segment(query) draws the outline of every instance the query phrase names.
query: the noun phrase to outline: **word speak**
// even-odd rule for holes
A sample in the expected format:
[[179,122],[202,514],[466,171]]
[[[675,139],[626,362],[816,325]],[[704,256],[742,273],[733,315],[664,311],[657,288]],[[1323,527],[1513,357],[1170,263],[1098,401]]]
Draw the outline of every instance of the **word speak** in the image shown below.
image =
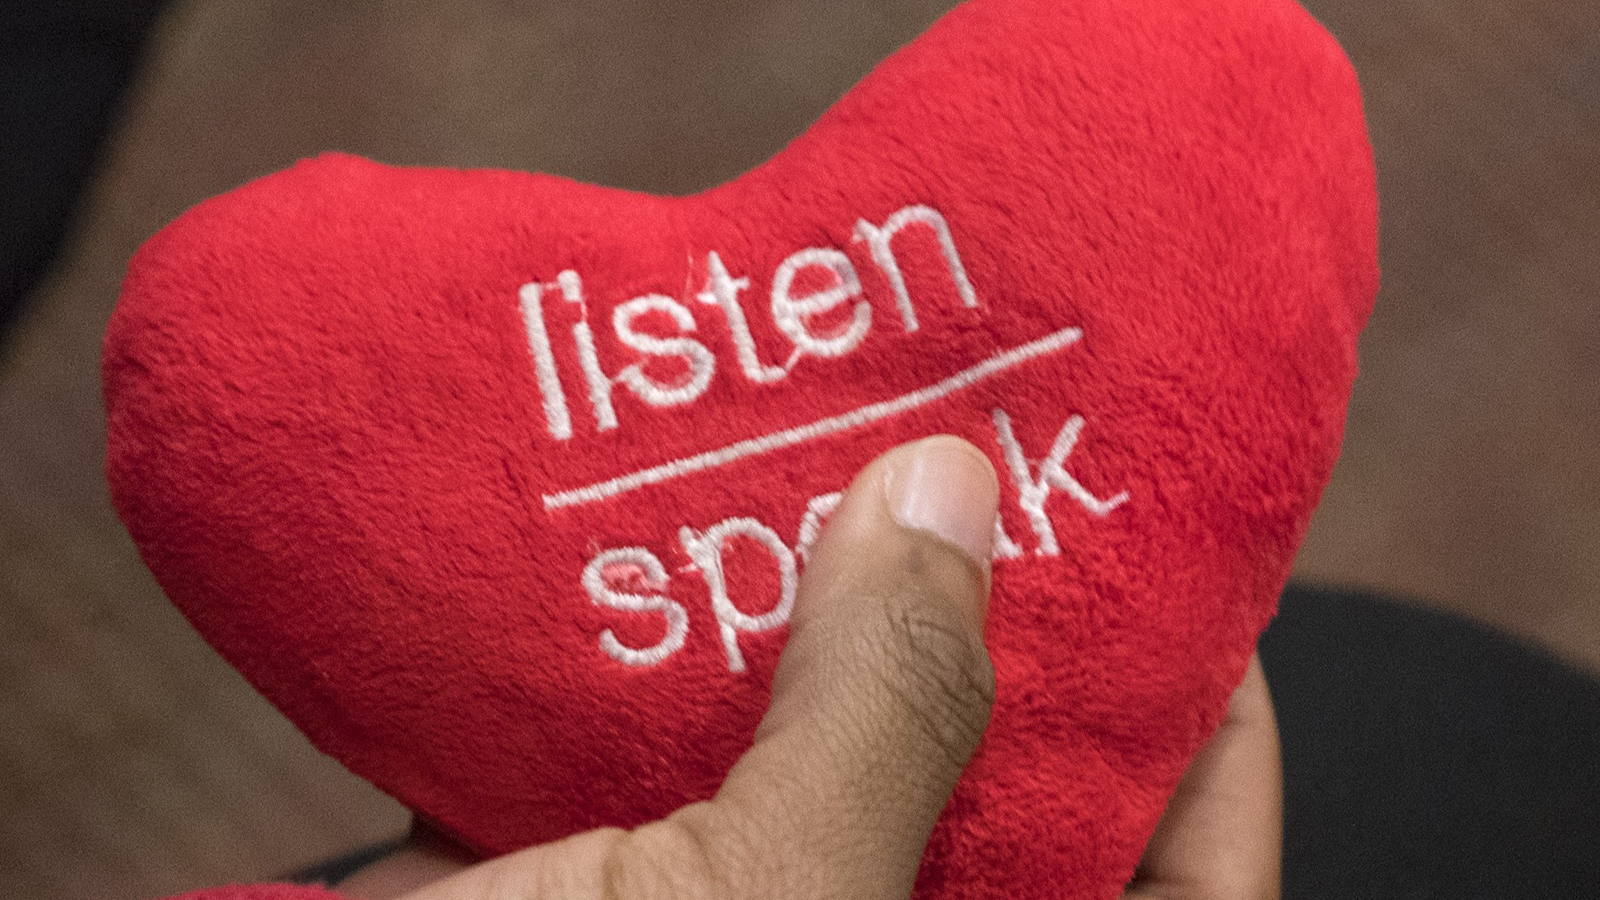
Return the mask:
[[[697,572],[704,579],[730,672],[746,670],[738,636],[767,631],[786,625],[795,599],[799,571],[826,520],[843,498],[837,491],[809,499],[792,548],[776,530],[754,518],[743,516],[725,519],[701,531],[684,525],[677,533],[678,542],[691,564],[683,571]],[[628,613],[658,615],[664,619],[665,634],[657,643],[646,647],[628,647],[609,627],[600,633],[597,646],[607,657],[629,666],[656,666],[683,648],[691,627],[688,607],[669,596],[670,577],[659,555],[643,546],[603,549],[591,558],[580,577],[582,587],[594,605]],[[1017,505],[1037,539],[1034,554],[1045,557],[1060,555],[1060,545],[1045,507],[1053,490],[1060,491],[1092,515],[1103,518],[1129,499],[1126,490],[1104,500],[1094,495],[1066,470],[1066,462],[1079,440],[1086,421],[1079,415],[1069,416],[1038,465],[1030,464],[1005,410],[995,409],[992,414],[997,442],[1017,493]],[[741,538],[767,551],[777,571],[778,598],[765,613],[749,614],[734,603],[724,560],[731,541]],[[1015,560],[1026,553],[1007,533],[999,516],[995,521],[994,560]]]
[[[551,282],[529,282],[519,288],[519,301],[549,434],[558,441],[573,438],[574,426],[547,319],[546,298],[554,293],[580,310],[581,319],[571,326],[571,338],[597,431],[616,429],[619,424],[612,394],[619,385],[652,408],[690,404],[706,391],[717,372],[717,356],[692,335],[699,325],[690,307],[664,294],[645,294],[618,304],[612,310],[611,323],[617,342],[646,358],[675,360],[688,375],[670,382],[651,377],[641,361],[608,375],[604,370],[588,315],[582,279],[574,269],[565,269]],[[695,297],[700,303],[718,308],[729,330],[739,369],[749,382],[766,385],[782,381],[802,357],[836,358],[853,352],[871,329],[873,309],[864,299],[860,277],[848,255],[834,247],[808,247],[792,253],[779,264],[770,282],[769,309],[774,325],[792,345],[782,364],[764,362],[739,295],[752,286],[749,277],[735,277],[715,250],[705,254],[705,287]],[[852,240],[865,243],[873,262],[889,282],[904,331],[916,332],[921,325],[892,242],[897,234],[915,225],[933,231],[949,275],[965,307],[974,308],[979,304],[944,216],[928,205],[911,205],[896,211],[880,227],[859,219]],[[670,320],[677,333],[667,337],[642,327],[642,320],[653,313],[656,321]],[[847,313],[842,324],[830,320]]]

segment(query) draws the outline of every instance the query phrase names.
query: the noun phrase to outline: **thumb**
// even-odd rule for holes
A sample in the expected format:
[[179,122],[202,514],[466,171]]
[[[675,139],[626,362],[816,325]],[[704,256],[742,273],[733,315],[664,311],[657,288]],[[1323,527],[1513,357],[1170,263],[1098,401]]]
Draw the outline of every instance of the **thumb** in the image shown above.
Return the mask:
[[994,692],[993,672],[982,641],[998,490],[994,469],[979,449],[955,437],[937,436],[903,446],[878,458],[857,476],[812,553],[791,619],[791,634],[775,674],[772,703],[751,748],[733,769],[713,802],[679,811],[680,824],[694,826],[709,846],[732,855],[716,866],[739,895],[902,897],[909,895],[930,831],[987,725]]
[[853,897],[874,900],[909,896],[931,829],[987,725],[994,692],[993,674],[982,640],[998,489],[994,470],[979,450],[958,438],[938,436],[897,448],[874,461],[856,477],[816,546],[798,588],[789,637],[774,678],[772,702],[749,751],[736,763],[716,796],[628,832],[601,828],[484,863],[409,895],[414,900],[481,900],[486,897],[619,898],[702,897],[787,898]]

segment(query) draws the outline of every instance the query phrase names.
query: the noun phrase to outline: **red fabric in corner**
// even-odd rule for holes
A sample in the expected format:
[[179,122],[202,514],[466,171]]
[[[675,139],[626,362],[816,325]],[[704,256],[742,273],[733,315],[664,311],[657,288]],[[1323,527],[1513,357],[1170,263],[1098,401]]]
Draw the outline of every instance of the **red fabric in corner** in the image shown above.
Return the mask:
[[957,433],[988,451],[1005,483],[989,637],[1000,692],[990,731],[932,838],[917,890],[922,898],[1112,898],[1126,880],[1187,762],[1213,731],[1265,623],[1337,453],[1357,340],[1376,288],[1374,175],[1354,75],[1337,45],[1302,9],[1284,0],[974,0],[887,61],[777,158],[731,183],[687,199],[644,196],[516,172],[397,169],[338,154],[312,160],[195,207],[137,254],[108,333],[104,365],[113,499],[156,577],[198,630],[323,749],[479,850],[491,854],[600,825],[634,825],[711,794],[753,734],[783,642],[784,592],[832,492],[882,449],[933,432]]

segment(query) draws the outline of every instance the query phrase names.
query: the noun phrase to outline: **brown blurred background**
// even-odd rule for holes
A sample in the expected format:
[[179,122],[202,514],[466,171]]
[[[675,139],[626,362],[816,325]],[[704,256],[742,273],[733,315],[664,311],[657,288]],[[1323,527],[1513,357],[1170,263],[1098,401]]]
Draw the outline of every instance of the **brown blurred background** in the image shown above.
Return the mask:
[[[953,5],[943,0],[685,0],[549,3],[194,0],[169,5],[158,20],[66,242],[0,346],[0,897],[133,899],[229,880],[258,879],[401,833],[403,811],[317,753],[203,645],[159,594],[109,508],[100,468],[103,436],[97,378],[98,342],[126,260],[139,243],[190,204],[321,149],[346,149],[393,163],[538,169],[629,188],[686,193],[729,178],[774,153],[870,67]],[[1363,79],[1380,174],[1384,289],[1366,337],[1344,456],[1296,569],[1301,578],[1393,592],[1466,614],[1547,647],[1574,664],[1600,673],[1600,107],[1600,3],[1545,0],[1312,0],[1308,4],[1344,44]]]

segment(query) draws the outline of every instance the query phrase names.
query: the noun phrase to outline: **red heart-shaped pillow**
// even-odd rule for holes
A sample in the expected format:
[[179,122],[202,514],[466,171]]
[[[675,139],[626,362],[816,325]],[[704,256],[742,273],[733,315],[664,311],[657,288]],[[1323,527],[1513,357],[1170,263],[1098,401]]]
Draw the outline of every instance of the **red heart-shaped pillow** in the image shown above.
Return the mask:
[[935,832],[918,886],[921,897],[1111,897],[1127,879],[1185,765],[1220,721],[1337,454],[1358,335],[1376,289],[1374,178],[1356,82],[1337,45],[1287,0],[973,0],[886,62],[778,157],[733,182],[690,198],[653,197],[513,172],[396,169],[345,156],[323,156],[199,205],[151,240],[135,257],[106,341],[109,471],[116,504],[159,582],[211,643],[326,751],[479,851],[498,852],[601,825],[633,825],[712,794],[763,714],[797,570],[833,496],[871,456],[918,435],[953,432],[987,449],[1005,482],[988,640],[999,683],[991,729]]

